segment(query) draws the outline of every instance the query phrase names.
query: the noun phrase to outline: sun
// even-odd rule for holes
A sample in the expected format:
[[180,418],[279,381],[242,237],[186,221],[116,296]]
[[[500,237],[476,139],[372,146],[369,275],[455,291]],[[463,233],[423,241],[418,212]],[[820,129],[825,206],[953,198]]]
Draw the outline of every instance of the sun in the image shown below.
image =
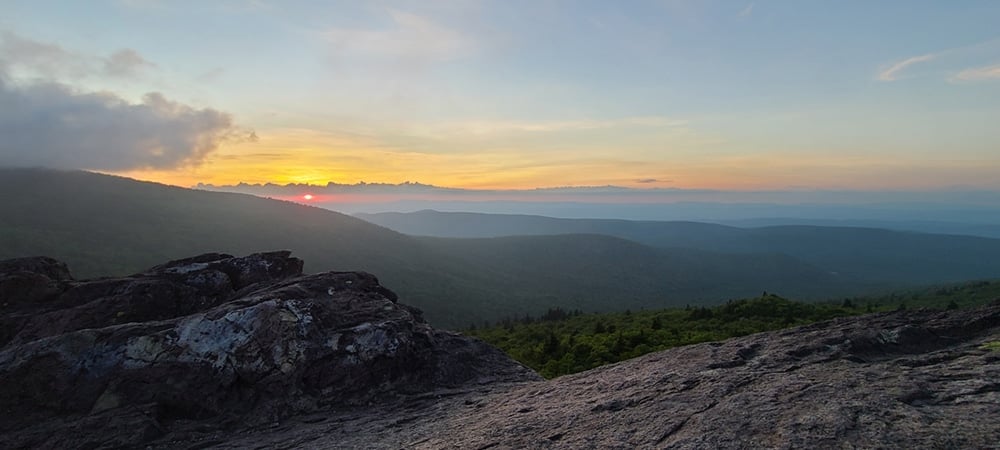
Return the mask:
[[305,200],[308,201],[309,201],[313,199],[315,197],[311,194],[306,194],[301,197]]

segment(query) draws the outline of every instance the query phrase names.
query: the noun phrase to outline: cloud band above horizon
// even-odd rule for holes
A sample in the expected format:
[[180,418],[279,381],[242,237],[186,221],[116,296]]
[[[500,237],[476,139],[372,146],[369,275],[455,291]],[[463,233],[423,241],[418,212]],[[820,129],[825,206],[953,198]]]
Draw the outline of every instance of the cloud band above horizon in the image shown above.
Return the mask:
[[17,166],[41,166],[64,169],[125,170],[146,168],[153,169],[168,169],[198,164],[224,141],[237,138],[243,133],[235,126],[231,115],[209,108],[199,109],[169,100],[160,93],[148,93],[140,103],[131,103],[111,93],[81,93],[58,83],[13,84],[0,77],[0,132],[4,139],[0,143],[0,165]]

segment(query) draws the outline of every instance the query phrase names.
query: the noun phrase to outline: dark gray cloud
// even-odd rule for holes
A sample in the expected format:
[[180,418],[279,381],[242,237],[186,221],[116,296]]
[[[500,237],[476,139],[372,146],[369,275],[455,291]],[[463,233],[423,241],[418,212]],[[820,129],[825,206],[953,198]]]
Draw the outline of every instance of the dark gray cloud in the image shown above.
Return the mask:
[[236,128],[229,114],[208,108],[198,109],[169,100],[159,93],[148,93],[140,103],[131,103],[111,93],[83,93],[58,83],[14,84],[0,74],[0,166],[42,166],[68,169],[121,170],[144,168],[165,169],[197,164],[224,141],[236,139],[247,139],[247,132]]

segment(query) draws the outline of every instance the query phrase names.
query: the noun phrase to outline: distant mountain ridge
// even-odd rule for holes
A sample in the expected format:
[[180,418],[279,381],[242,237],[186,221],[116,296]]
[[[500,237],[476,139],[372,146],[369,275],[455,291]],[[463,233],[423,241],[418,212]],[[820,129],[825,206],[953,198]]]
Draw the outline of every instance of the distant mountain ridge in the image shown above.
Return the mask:
[[[577,201],[588,196],[613,198],[624,203],[647,200],[682,202],[703,202],[759,204],[795,204],[832,205],[848,203],[862,199],[877,205],[899,206],[909,204],[949,204],[962,207],[1000,207],[996,191],[967,189],[918,191],[804,190],[776,190],[742,191],[711,189],[668,187],[632,187],[613,185],[594,185],[552,186],[528,188],[471,188],[449,187],[410,181],[398,183],[372,182],[361,181],[353,184],[330,182],[323,184],[295,183],[280,184],[274,183],[241,183],[226,185],[198,183],[194,188],[206,190],[245,193],[265,196],[282,195],[299,195],[306,191],[331,194],[368,191],[376,193],[393,192],[401,194],[436,193],[455,195],[454,200],[466,197],[481,201],[490,196],[497,198],[508,197],[513,194],[543,196],[553,194],[561,195],[560,199],[549,198],[553,201]],[[529,201],[545,201],[544,197],[536,197]],[[635,200],[626,200],[620,195],[626,195]],[[584,197],[571,197],[579,194]]]
[[849,219],[808,219],[788,217],[761,218],[717,221],[721,224],[745,228],[787,225],[807,225],[831,227],[875,228],[902,231],[910,231],[937,234],[948,234],[974,236],[1000,239],[1000,223],[967,223],[937,220],[907,220]]
[[675,306],[697,301],[714,303],[771,290],[793,297],[822,298],[860,293],[870,290],[873,284],[823,270],[793,258],[772,254],[736,255],[704,250],[674,250],[651,247],[619,238],[585,233],[569,236],[466,240],[414,238],[362,220],[320,208],[240,194],[199,191],[86,172],[67,172],[38,169],[0,169],[0,258],[48,255],[67,262],[80,276],[129,275],[161,261],[209,252],[244,254],[287,248],[307,261],[306,271],[359,270],[377,274],[382,283],[425,311],[425,317],[437,327],[455,328],[508,316],[537,315],[552,307],[590,311],[607,311]]
[[480,238],[519,235],[549,235],[579,233],[589,233],[613,236],[660,248],[685,248],[724,253],[777,253],[801,260],[816,267],[845,276],[875,282],[922,284],[1000,277],[1000,239],[894,231],[873,228],[790,225],[748,228],[693,222],[636,221],[605,219],[563,219],[538,216],[443,212],[426,210],[412,213],[356,214],[360,218],[406,234],[445,237]]
[[[922,191],[803,190],[797,189],[749,191],[736,191],[666,187],[577,186],[510,189],[478,189],[434,186],[417,182],[331,184],[248,184],[222,185],[198,184],[197,189],[242,193],[282,199],[300,199],[307,194],[312,195],[311,204],[346,213],[412,212],[427,209],[443,211],[501,214],[529,214],[567,218],[595,218],[641,220],[689,220],[720,223],[771,217],[793,218],[800,223],[847,220],[869,223],[882,228],[977,235],[985,230],[989,237],[1000,237],[1000,191],[949,189]],[[886,227],[874,224],[892,222],[894,226]]]

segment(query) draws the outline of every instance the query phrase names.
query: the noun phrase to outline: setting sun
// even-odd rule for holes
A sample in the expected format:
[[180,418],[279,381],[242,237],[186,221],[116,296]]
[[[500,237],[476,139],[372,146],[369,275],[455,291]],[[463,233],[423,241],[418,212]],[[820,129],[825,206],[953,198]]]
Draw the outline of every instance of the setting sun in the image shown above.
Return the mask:
[[1000,0],[929,1],[673,0],[435,0],[0,0],[0,412],[0,448],[245,446],[343,448],[541,447],[716,448],[739,447],[994,448],[1000,438],[1000,89]]

